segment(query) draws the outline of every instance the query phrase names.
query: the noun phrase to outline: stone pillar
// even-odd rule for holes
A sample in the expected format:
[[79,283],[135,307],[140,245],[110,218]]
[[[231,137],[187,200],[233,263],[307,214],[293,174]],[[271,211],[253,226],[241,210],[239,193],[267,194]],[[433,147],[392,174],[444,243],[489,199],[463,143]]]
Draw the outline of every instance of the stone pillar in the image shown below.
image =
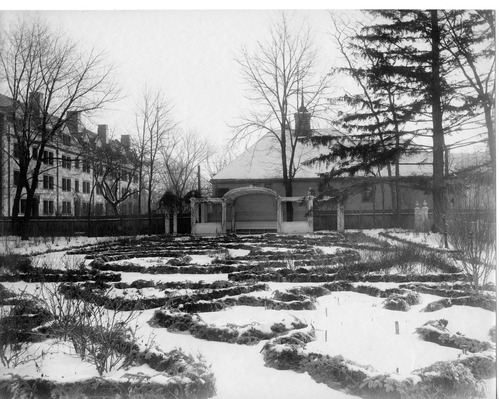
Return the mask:
[[344,212],[344,204],[342,203],[338,203],[337,206],[337,231],[340,233],[344,233],[345,229]]
[[429,227],[428,212],[429,208],[428,208],[426,200],[424,200],[423,203],[423,205],[420,211],[421,223],[422,230],[425,232],[427,232],[429,231]]
[[176,235],[177,235],[178,231],[178,220],[177,215],[178,217],[178,212],[176,209],[173,214],[173,234]]

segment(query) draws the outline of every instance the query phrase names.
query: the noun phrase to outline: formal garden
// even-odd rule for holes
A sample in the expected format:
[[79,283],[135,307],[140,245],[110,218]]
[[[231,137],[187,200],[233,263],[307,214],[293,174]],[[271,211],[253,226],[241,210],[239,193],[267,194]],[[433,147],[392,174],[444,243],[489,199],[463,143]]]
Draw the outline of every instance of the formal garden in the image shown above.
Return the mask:
[[[496,287],[490,281],[476,288],[457,251],[443,248],[439,235],[393,230],[375,231],[320,232],[302,236],[272,234],[248,236],[193,237],[153,236],[89,240],[82,238],[32,242],[28,246],[18,240],[4,241],[5,254],[0,256],[0,396],[8,398],[250,398],[493,398],[496,394]],[[487,280],[494,281],[493,271]]]

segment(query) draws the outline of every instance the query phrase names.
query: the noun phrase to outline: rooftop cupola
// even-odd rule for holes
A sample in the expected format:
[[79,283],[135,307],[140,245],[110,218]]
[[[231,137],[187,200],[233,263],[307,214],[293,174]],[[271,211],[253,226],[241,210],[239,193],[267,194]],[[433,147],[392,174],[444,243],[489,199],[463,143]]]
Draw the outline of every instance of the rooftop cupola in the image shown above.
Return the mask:
[[310,135],[311,129],[310,123],[311,115],[308,111],[304,104],[303,90],[302,92],[301,105],[298,110],[294,115],[295,119],[295,134],[298,136],[306,136]]

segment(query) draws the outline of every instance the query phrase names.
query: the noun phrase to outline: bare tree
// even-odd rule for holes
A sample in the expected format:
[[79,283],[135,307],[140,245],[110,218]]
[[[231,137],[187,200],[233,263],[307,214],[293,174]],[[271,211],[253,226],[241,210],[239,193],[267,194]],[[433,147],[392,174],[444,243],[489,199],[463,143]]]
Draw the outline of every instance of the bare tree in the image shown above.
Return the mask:
[[19,170],[19,178],[12,208],[13,221],[17,222],[21,195],[26,192],[26,207],[21,234],[23,239],[28,239],[28,227],[31,217],[45,148],[49,145],[64,131],[68,117],[68,111],[76,111],[83,115],[90,113],[117,99],[118,92],[111,78],[113,67],[107,64],[103,53],[92,50],[88,53],[81,51],[78,44],[69,39],[64,33],[56,33],[40,20],[25,20],[18,21],[4,30],[0,34],[4,38],[0,51],[0,73],[3,77],[12,101],[9,112],[9,122],[13,127],[14,142],[17,147],[19,157],[15,159]]
[[182,197],[189,191],[197,188],[197,174],[198,166],[206,164],[208,160],[214,153],[214,149],[207,139],[203,138],[195,131],[191,131],[185,132],[178,131],[174,134],[177,140],[167,147],[163,148],[162,152],[163,160],[163,166],[165,171],[163,183],[166,188],[178,197]]
[[471,281],[475,290],[487,283],[490,275],[496,268],[496,214],[494,188],[495,180],[491,171],[482,170],[458,176],[449,183],[447,195],[449,201],[447,219],[447,233],[449,242],[460,254],[459,259],[464,271]]
[[120,215],[120,205],[138,193],[138,191],[134,183],[141,164],[137,153],[131,149],[124,146],[112,139],[110,142],[94,148],[91,151],[92,156],[94,173],[93,172],[95,189],[100,193],[111,207],[116,215]]
[[[300,137],[291,130],[290,114],[299,110],[298,100],[300,93],[302,97],[302,103],[311,115],[317,114],[325,104],[320,102],[328,87],[328,75],[316,79],[314,75],[316,64],[316,51],[313,46],[310,32],[302,27],[295,34],[290,27],[286,15],[282,14],[280,20],[271,27],[268,42],[258,42],[255,51],[250,52],[247,48],[243,48],[240,56],[236,61],[241,69],[243,79],[247,87],[247,98],[252,101],[255,107],[248,115],[243,117],[243,122],[237,127],[233,142],[256,135],[270,133],[275,139],[281,155],[282,171],[282,179],[286,196],[293,196],[293,180],[298,169],[298,164],[295,159],[296,148]],[[292,202],[287,202],[287,220],[291,221],[293,217]]]
[[171,145],[170,134],[174,126],[171,116],[173,106],[165,97],[163,93],[159,90],[152,92],[146,88],[143,93],[139,104],[136,116],[136,129],[138,137],[139,173],[139,213],[141,213],[142,198],[142,194],[144,187],[147,194],[147,202],[148,226],[150,232],[152,224],[154,186],[159,179],[158,174],[161,152],[167,145]]
[[495,120],[495,107],[496,103],[495,90],[496,86],[495,77],[496,60],[495,55],[495,10],[451,10],[443,12],[445,18],[448,35],[443,45],[451,54],[464,79],[461,90],[466,101],[470,106],[470,113],[474,112],[475,107],[483,110],[483,116],[487,133],[487,139],[492,169],[495,174],[496,167],[496,143]]

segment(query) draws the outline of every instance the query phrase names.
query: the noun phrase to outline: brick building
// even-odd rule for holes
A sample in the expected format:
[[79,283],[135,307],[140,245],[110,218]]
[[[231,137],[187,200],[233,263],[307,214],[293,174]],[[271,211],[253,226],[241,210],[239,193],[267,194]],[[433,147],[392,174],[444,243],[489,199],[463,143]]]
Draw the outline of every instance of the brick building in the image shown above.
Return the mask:
[[[108,141],[108,125],[98,125],[97,133],[90,131],[82,125],[78,111],[68,114],[66,124],[59,134],[44,149],[42,165],[40,172],[35,204],[32,211],[33,216],[85,216],[89,214],[96,216],[112,214],[110,207],[102,194],[102,190],[97,181],[95,173],[99,173],[92,166],[93,155],[92,149],[106,145],[120,146],[125,149],[130,147],[130,136],[126,135],[121,136],[121,142],[114,140]],[[19,157],[19,150],[13,128],[9,109],[12,103],[12,99],[0,94],[0,217],[11,217],[14,197],[19,177],[19,167],[16,161]],[[137,195],[133,195],[120,205],[120,214],[133,214],[137,209]],[[20,217],[24,214],[26,207],[25,192],[21,196],[20,211]],[[30,149],[33,157],[38,156],[38,149],[35,144]],[[137,187],[137,178],[133,175],[132,190]]]

